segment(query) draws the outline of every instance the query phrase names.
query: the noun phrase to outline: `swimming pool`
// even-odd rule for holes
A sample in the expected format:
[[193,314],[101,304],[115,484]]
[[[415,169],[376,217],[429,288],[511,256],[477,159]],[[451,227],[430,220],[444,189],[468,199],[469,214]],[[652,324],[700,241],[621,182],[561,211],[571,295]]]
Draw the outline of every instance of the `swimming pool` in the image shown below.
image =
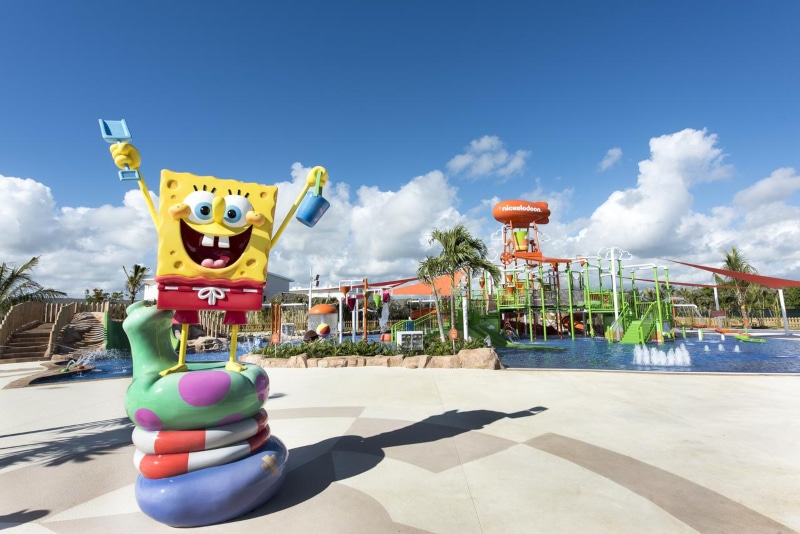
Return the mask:
[[[500,360],[507,368],[608,370],[631,371],[760,373],[800,373],[800,339],[792,340],[768,337],[766,343],[750,343],[737,341],[731,335],[705,334],[704,339],[692,337],[659,345],[650,344],[645,347],[619,344],[609,344],[605,340],[587,338],[538,340],[531,344],[537,350],[508,348],[496,349]],[[128,352],[94,352],[90,364],[96,366],[93,371],[64,376],[43,377],[35,380],[35,384],[81,380],[127,377],[132,375],[132,361]],[[227,350],[187,355],[187,361],[225,361],[228,357]],[[238,351],[241,356],[251,351],[249,346],[240,346]]]
[[[72,374],[48,376],[35,379],[32,383],[37,384],[42,384],[58,382],[128,377],[132,376],[132,360],[129,352],[113,350],[109,351],[101,350],[86,354],[79,362],[95,367],[91,370]],[[187,362],[208,361],[227,361],[230,353],[226,350],[202,353],[186,354]],[[237,353],[241,356],[251,351],[246,347],[237,347]]]
[[610,344],[603,340],[594,340],[589,338],[537,340],[532,345],[552,347],[552,351],[541,347],[536,350],[507,348],[497,350],[501,362],[508,368],[573,369],[678,372],[781,373],[800,373],[800,340],[768,338],[765,343],[740,342],[732,337],[714,333],[705,335],[702,340],[697,337],[689,337],[660,345],[650,344],[644,347],[632,345]]

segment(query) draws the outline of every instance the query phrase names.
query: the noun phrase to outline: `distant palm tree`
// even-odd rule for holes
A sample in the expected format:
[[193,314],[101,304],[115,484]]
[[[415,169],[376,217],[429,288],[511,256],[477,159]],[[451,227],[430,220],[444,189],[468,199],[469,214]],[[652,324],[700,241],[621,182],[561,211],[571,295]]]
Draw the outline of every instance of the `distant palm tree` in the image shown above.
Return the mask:
[[464,272],[468,280],[474,270],[482,270],[488,274],[498,283],[500,276],[500,269],[487,259],[488,250],[483,241],[472,236],[463,224],[459,224],[449,230],[433,230],[429,243],[437,242],[443,247],[438,258],[441,274],[449,276],[450,280],[450,320],[451,328],[455,323],[455,307],[456,277],[458,273]]
[[139,264],[134,264],[130,273],[123,265],[123,271],[125,272],[126,278],[125,289],[130,298],[130,303],[133,303],[136,299],[138,292],[142,290],[146,276],[149,274],[149,268]]
[[0,318],[4,317],[10,308],[17,304],[28,301],[41,301],[67,295],[66,293],[50,288],[44,288],[32,279],[31,273],[39,261],[39,257],[34,257],[23,265],[16,268],[6,263],[0,264]]
[[419,280],[427,284],[431,285],[433,293],[438,327],[440,335],[440,339],[443,343],[445,339],[443,321],[440,303],[440,298],[437,290],[435,284],[436,279],[443,274],[442,268],[439,258],[429,256],[420,263],[416,273]]
[[[745,295],[750,283],[740,279],[731,277],[721,277],[715,274],[716,284],[721,285],[732,286],[735,296],[736,302],[741,311],[743,319],[743,325],[746,330],[749,323],[745,299]],[[725,257],[721,268],[733,272],[747,274],[757,274],[757,270],[749,264],[743,255],[733,246],[730,252],[725,252]]]

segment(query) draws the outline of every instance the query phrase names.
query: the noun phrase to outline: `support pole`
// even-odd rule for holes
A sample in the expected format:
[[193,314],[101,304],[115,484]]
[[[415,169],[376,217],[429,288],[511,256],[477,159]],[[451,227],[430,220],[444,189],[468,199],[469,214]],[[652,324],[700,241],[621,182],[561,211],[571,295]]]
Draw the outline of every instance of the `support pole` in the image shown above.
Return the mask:
[[785,334],[789,336],[789,328],[787,315],[784,297],[783,289],[778,289],[779,302],[780,302],[782,317],[784,328]]
[[368,334],[367,325],[367,318],[368,320],[367,313],[368,308],[367,305],[367,296],[368,282],[367,278],[364,278],[363,281],[364,290],[363,291],[364,298],[363,315],[363,339],[366,343]]

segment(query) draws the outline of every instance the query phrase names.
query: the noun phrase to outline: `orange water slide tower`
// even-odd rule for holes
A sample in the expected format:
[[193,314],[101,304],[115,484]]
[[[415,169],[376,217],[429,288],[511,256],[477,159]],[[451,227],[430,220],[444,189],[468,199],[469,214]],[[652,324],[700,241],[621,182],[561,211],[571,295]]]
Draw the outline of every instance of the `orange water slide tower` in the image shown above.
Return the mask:
[[521,260],[528,264],[540,263],[543,257],[540,248],[537,225],[549,223],[550,211],[547,202],[533,202],[522,200],[505,200],[495,205],[492,210],[493,218],[503,224],[503,237],[504,249],[500,256],[501,263],[507,265]]

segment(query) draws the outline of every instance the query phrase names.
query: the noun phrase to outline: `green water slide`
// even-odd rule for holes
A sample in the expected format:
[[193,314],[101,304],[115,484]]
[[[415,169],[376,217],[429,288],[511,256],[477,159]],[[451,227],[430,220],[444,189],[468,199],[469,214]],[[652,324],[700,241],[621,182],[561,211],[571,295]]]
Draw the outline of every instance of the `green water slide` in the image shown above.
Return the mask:
[[469,334],[472,339],[484,339],[488,336],[493,347],[507,347],[508,341],[500,332],[500,325],[499,316],[495,317],[490,315],[482,315],[475,313],[470,313],[469,318]]

